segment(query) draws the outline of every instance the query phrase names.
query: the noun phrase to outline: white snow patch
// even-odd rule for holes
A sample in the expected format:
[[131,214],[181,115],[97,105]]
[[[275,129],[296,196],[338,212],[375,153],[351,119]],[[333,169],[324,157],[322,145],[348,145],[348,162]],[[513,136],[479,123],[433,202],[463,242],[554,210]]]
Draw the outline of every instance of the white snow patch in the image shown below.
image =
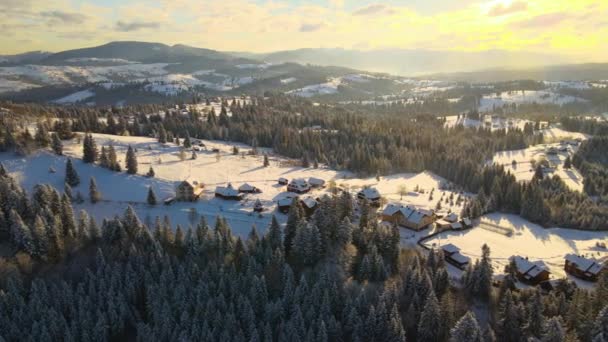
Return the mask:
[[52,102],[59,104],[65,104],[81,102],[84,100],[94,96],[96,94],[89,89],[85,90],[79,91],[53,101]]

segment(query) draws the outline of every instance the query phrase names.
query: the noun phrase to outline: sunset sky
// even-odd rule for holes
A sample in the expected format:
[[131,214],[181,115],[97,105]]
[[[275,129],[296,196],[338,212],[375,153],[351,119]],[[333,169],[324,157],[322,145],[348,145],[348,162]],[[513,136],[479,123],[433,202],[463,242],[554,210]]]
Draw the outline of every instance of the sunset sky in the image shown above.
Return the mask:
[[474,51],[493,49],[519,50],[580,56],[581,61],[608,61],[608,1],[604,0],[396,0],[373,2],[358,0],[269,1],[227,0],[218,1],[200,0],[147,0],[143,1],[113,0],[0,0],[0,55],[35,50],[57,51],[101,44],[117,40],[135,40],[174,44],[178,43],[226,51],[243,51],[262,52],[310,47],[341,48],[365,50],[391,48]]

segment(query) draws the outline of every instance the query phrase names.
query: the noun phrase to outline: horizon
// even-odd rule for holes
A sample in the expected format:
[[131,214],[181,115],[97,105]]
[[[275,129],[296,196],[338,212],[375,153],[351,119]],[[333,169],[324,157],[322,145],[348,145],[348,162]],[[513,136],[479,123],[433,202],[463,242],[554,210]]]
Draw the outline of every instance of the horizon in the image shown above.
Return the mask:
[[437,0],[427,2],[390,0],[385,2],[328,0],[305,3],[298,1],[262,1],[232,0],[224,2],[184,0],[178,1],[157,0],[145,3],[134,1],[120,3],[115,0],[89,0],[77,3],[65,0],[42,1],[36,0],[8,0],[0,4],[3,22],[0,28],[5,34],[0,37],[2,56],[34,51],[56,52],[100,45],[115,41],[156,42],[171,45],[179,44],[228,52],[264,53],[314,48],[372,51],[397,49],[411,50],[465,52],[500,51],[534,53],[572,58],[581,63],[605,61],[608,54],[608,42],[601,38],[608,35],[608,21],[604,18],[608,10],[608,3],[597,0],[570,1],[468,0],[455,4]]

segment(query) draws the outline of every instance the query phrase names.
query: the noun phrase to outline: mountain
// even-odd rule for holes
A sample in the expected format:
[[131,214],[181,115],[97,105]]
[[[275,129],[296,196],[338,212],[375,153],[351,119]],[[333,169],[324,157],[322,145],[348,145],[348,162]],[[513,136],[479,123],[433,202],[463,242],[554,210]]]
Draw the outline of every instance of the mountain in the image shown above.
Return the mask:
[[0,55],[0,66],[19,64],[37,63],[51,55],[53,53],[41,51],[33,51],[19,54],[11,55]]
[[366,51],[339,49],[324,49],[301,49],[254,55],[246,53],[238,55],[245,57],[261,59],[270,62],[293,62],[307,64],[340,66],[349,68],[407,76],[414,76],[422,74],[479,70],[501,67],[505,68],[545,66],[549,60],[551,64],[563,64],[575,62],[571,57],[525,52],[516,52],[500,50],[493,50],[474,52],[440,51],[415,49],[389,49]]

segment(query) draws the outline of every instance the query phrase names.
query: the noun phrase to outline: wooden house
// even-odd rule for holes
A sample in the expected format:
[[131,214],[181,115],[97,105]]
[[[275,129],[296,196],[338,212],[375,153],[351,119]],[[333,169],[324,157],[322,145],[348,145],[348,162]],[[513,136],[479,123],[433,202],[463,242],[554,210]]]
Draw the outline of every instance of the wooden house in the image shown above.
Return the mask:
[[238,191],[241,193],[261,193],[262,191],[258,188],[247,183],[245,183],[240,186],[239,185]]
[[380,206],[381,196],[379,192],[376,188],[370,187],[366,187],[362,189],[357,193],[357,198],[367,200],[370,205],[375,206]]
[[254,212],[261,212],[265,209],[263,205],[259,199],[256,199],[256,201],[253,208]]
[[419,209],[412,206],[406,206],[392,203],[394,204],[388,204],[382,212],[381,217],[383,221],[392,223],[392,224],[408,228],[414,230],[419,231],[425,228],[434,222],[435,216],[432,210]]
[[217,186],[215,192],[215,196],[221,198],[228,200],[241,200],[243,196],[238,190],[234,189],[231,183],[228,183],[227,187]]
[[277,209],[282,213],[287,214],[289,211],[293,202],[294,198],[295,197],[287,196],[289,197],[284,197],[278,200],[277,203]]
[[441,248],[444,254],[445,260],[449,263],[462,270],[466,268],[470,262],[470,258],[465,256],[460,253],[460,249],[456,246],[450,243],[445,245],[441,246]]
[[565,264],[564,268],[566,272],[576,277],[584,280],[593,281],[597,281],[599,274],[603,271],[604,267],[597,261],[593,259],[589,259],[578,255],[572,254],[568,254],[565,258]]
[[175,199],[178,201],[196,201],[200,197],[203,192],[204,186],[203,184],[198,182],[191,179],[182,181],[177,187]]
[[319,178],[311,177],[308,180],[309,185],[313,188],[321,188],[325,187],[325,180]]
[[299,200],[303,208],[306,215],[306,216],[310,217],[314,213],[318,206],[318,201],[313,198],[310,196]]
[[310,192],[311,188],[310,184],[304,179],[299,178],[297,179],[293,179],[287,186],[287,191],[292,192],[300,194]]
[[550,273],[544,263],[540,262],[532,262],[527,259],[520,256],[513,256],[509,259],[515,262],[516,268],[516,273],[517,277],[521,282],[532,285],[537,285],[545,281],[549,280]]
[[283,185],[288,185],[289,181],[287,178],[284,178],[282,177],[278,179],[278,184]]

